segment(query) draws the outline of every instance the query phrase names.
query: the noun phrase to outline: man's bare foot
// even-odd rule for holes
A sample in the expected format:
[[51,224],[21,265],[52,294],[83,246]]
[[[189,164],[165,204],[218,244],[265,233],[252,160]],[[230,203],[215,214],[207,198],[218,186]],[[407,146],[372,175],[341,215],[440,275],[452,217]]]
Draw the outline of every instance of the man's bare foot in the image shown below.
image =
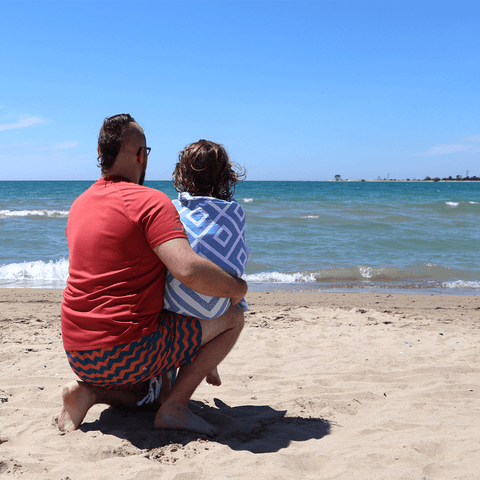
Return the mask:
[[163,404],[157,413],[154,422],[155,429],[165,429],[186,430],[213,436],[217,435],[217,431],[214,427],[192,412],[186,407],[178,404],[168,405]]
[[216,386],[220,386],[221,384],[221,380],[218,371],[217,367],[215,367],[206,377],[206,382],[209,384]]
[[75,430],[79,427],[88,411],[95,403],[95,396],[89,387],[85,383],[74,381],[65,386],[62,393],[63,403],[63,407],[57,423],[60,431],[65,432]]

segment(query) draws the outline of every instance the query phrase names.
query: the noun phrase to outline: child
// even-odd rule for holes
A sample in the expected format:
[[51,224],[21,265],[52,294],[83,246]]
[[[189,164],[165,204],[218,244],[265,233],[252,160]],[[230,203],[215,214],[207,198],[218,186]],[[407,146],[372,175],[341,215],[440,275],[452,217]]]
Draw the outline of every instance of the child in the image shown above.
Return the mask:
[[[200,255],[209,259],[231,274],[238,277],[242,275],[250,253],[245,240],[245,214],[242,208],[232,197],[236,183],[246,176],[243,168],[231,164],[223,146],[210,141],[201,140],[187,146],[180,154],[172,177],[175,188],[179,192],[179,198],[173,202],[178,211],[193,250]],[[227,310],[231,303],[230,299],[213,297],[199,294],[182,284],[167,272],[164,296],[164,308],[183,315],[189,315],[204,319],[217,318]],[[245,311],[249,309],[244,299],[238,305]]]

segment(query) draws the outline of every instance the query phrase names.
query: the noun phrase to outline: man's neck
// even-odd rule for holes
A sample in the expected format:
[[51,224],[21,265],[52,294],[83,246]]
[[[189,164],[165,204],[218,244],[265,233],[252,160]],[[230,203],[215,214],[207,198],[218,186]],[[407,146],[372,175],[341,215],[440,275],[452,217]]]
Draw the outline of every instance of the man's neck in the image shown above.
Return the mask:
[[131,176],[124,172],[116,171],[107,171],[109,172],[104,172],[101,174],[101,178],[104,179],[121,178],[133,183],[139,183],[132,179]]

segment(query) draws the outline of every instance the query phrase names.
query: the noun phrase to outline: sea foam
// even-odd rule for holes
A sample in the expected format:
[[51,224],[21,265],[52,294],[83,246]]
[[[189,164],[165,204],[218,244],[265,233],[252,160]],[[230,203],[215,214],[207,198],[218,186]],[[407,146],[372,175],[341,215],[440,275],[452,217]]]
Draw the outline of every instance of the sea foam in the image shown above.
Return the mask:
[[300,272],[292,273],[270,272],[260,272],[262,273],[251,274],[247,274],[242,277],[248,282],[257,283],[286,283],[309,282],[315,282],[316,280],[314,275],[310,273],[304,273]]
[[45,288],[61,288],[65,287],[68,274],[68,259],[61,259],[56,261],[51,260],[46,262],[40,260],[31,262],[16,263],[0,266],[0,286],[5,287]]
[[67,218],[69,214],[69,210],[19,210],[15,211],[7,210],[0,210],[0,218],[22,217],[37,216],[52,217]]
[[441,285],[445,288],[460,289],[480,289],[480,282],[478,281],[470,281],[458,280],[456,281],[445,282]]

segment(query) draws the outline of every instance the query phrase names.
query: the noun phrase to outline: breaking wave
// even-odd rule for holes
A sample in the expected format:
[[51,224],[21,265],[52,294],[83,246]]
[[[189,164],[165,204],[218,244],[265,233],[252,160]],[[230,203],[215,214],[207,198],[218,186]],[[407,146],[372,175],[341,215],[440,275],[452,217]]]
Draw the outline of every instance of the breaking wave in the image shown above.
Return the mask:
[[55,217],[62,218],[68,218],[69,211],[63,210],[19,210],[15,211],[9,210],[0,210],[0,218],[29,217],[31,216],[55,218]]
[[23,288],[64,288],[66,284],[66,280],[68,276],[68,259],[61,259],[56,261],[51,260],[46,262],[40,260],[31,262],[16,263],[0,266],[0,287]]

